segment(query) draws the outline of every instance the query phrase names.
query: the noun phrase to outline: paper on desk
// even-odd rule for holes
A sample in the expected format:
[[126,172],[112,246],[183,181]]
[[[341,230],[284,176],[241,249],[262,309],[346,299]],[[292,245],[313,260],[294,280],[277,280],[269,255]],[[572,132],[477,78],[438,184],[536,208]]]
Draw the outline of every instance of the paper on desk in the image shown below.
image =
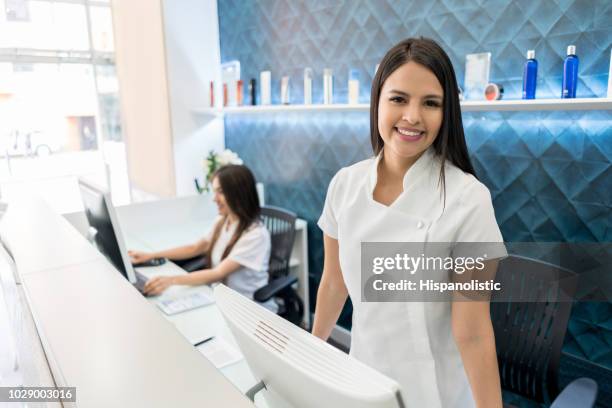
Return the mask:
[[215,337],[215,338],[197,347],[198,350],[218,369],[222,368],[235,363],[243,359],[242,354],[234,347],[225,340],[221,338]]

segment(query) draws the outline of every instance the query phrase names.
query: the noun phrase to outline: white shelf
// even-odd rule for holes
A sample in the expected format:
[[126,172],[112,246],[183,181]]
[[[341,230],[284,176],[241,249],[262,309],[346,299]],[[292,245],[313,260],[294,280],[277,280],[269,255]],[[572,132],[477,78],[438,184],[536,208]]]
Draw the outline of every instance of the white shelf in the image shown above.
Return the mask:
[[612,110],[612,99],[606,98],[576,98],[574,99],[545,99],[523,100],[474,101],[462,101],[461,104],[463,112],[476,111],[553,111],[576,110]]
[[[463,112],[486,111],[558,111],[581,110],[612,110],[612,98],[577,98],[575,99],[545,99],[523,100],[477,101],[462,101],[461,106]],[[311,111],[309,112],[324,111],[369,111],[370,105],[366,104],[351,105],[347,104],[333,104],[329,105],[313,104],[311,105],[264,105],[217,108],[207,108],[195,109],[194,113],[210,116],[216,116],[224,114],[247,114],[273,112]]]
[[206,115],[211,115],[225,113],[229,113],[233,114],[240,113],[253,113],[276,112],[307,111],[369,111],[369,104],[360,104],[356,105],[342,104],[332,104],[328,105],[318,104],[313,104],[311,105],[254,105],[256,106],[247,105],[238,107],[212,108],[208,108],[196,109],[195,112]]

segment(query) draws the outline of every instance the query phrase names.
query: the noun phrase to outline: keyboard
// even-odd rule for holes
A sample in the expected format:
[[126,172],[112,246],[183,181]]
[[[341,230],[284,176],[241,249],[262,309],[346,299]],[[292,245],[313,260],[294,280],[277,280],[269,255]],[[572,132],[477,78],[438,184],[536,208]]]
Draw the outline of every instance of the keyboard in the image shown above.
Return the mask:
[[205,306],[214,303],[214,300],[209,296],[200,292],[195,292],[188,295],[175,298],[159,300],[156,305],[167,315],[172,315]]
[[136,283],[133,285],[141,292],[141,294],[144,289],[144,287],[148,279],[146,276],[139,272],[135,270],[134,271],[136,279]]

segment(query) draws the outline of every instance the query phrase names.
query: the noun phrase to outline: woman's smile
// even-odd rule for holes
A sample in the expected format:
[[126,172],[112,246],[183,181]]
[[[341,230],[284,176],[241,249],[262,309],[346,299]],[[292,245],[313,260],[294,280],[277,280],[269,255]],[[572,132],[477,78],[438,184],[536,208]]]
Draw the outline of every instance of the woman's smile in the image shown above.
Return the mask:
[[413,142],[419,140],[426,135],[426,132],[418,129],[401,127],[394,127],[395,132],[398,137],[403,141],[408,142]]

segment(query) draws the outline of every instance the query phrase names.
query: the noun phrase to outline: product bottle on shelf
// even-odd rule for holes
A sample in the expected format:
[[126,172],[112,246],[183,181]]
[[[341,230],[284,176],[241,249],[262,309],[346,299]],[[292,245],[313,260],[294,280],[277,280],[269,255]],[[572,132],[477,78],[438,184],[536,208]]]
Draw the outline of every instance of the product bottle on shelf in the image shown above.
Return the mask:
[[562,98],[576,98],[576,90],[578,77],[578,73],[579,59],[576,55],[576,49],[575,45],[570,45],[567,49],[567,56],[564,62],[563,78],[562,85]]
[[324,69],[323,86],[323,104],[333,104],[333,70],[326,68]]
[[290,96],[289,79],[291,78],[288,76],[283,76],[281,80],[281,104],[289,105]]
[[249,89],[251,105],[256,105],[256,80],[257,79],[253,78],[249,81]]
[[214,81],[210,81],[209,97],[210,107],[213,108],[215,107],[214,90]]
[[312,84],[313,72],[311,68],[305,68],[304,71],[304,105],[308,105],[312,104]]
[[242,80],[238,80],[237,83],[237,96],[236,105],[238,106],[242,106],[243,104],[243,82]]
[[261,96],[260,100],[262,105],[271,105],[271,71],[262,71],[260,74],[260,88]]
[[607,97],[612,99],[612,50],[611,48],[610,59],[610,63],[608,80]]
[[348,104],[358,104],[359,100],[359,71],[356,69],[352,69],[349,71],[348,92]]
[[527,60],[524,65],[522,99],[535,99],[537,78],[538,63],[535,57],[535,50],[529,50],[527,53]]

